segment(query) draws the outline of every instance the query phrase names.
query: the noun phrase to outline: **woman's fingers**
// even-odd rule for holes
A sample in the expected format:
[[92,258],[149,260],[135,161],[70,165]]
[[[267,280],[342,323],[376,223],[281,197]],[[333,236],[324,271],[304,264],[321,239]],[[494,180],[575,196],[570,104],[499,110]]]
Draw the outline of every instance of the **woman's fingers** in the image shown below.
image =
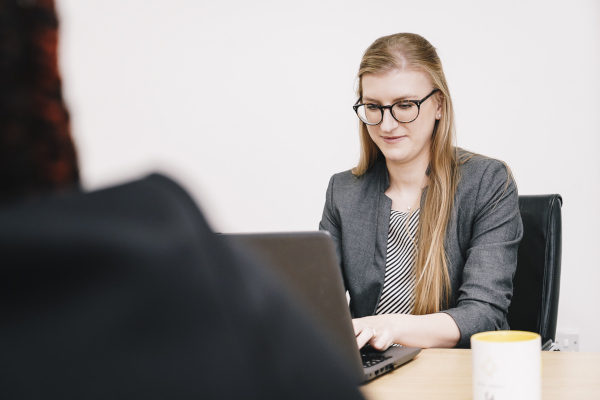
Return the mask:
[[383,351],[390,347],[392,343],[392,338],[390,332],[387,330],[383,330],[379,335],[375,335],[370,339],[369,344],[375,349]]
[[359,349],[368,343],[373,337],[375,332],[372,327],[371,327],[356,320],[353,320],[353,324],[354,330],[356,337],[357,345]]
[[368,317],[366,318],[354,319],[352,320],[358,347],[361,348],[368,343],[374,348],[381,351],[385,350],[393,344],[393,338],[392,331],[384,325],[376,323],[374,317]]
[[373,337],[373,329],[369,327],[366,327],[366,328],[362,330],[360,334],[356,337],[357,343],[359,349],[365,346]]

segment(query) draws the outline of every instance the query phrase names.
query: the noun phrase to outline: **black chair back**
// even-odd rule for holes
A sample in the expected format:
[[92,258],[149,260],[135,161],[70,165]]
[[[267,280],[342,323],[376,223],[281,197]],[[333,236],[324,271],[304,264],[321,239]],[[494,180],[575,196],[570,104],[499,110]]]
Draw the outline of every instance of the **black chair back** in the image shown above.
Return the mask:
[[554,342],[555,338],[558,309],[560,285],[561,259],[561,212],[562,198],[559,194],[543,195],[519,196],[519,204],[524,230],[523,238],[519,246],[517,270],[513,281],[514,287],[514,293],[507,317],[511,329],[538,332],[542,337],[542,344],[549,339]]

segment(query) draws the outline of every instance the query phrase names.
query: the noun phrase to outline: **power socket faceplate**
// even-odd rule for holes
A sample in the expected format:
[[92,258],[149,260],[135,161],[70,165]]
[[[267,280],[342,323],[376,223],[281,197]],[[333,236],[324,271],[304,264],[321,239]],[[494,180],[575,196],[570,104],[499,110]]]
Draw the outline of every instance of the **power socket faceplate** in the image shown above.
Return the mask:
[[579,330],[572,330],[566,331],[559,331],[556,336],[557,348],[558,350],[562,351],[579,352]]

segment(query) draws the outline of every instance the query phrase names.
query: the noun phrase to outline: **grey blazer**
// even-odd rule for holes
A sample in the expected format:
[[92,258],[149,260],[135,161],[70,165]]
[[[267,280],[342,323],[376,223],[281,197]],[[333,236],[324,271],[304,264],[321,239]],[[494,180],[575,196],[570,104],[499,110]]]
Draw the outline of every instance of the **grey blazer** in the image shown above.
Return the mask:
[[[489,330],[509,329],[506,316],[512,295],[512,280],[516,270],[518,245],[522,237],[522,223],[519,210],[517,189],[504,164],[500,161],[477,155],[460,165],[461,178],[457,188],[453,213],[447,229],[445,248],[448,259],[452,294],[451,304],[443,311],[453,317],[462,335],[456,347],[469,347],[471,334]],[[341,265],[345,284],[351,298],[351,308],[354,318],[373,315],[378,304],[384,281],[389,223],[392,200],[384,194],[389,185],[389,178],[384,159],[359,178],[348,171],[336,174],[330,179],[320,229],[331,232]],[[470,154],[459,148],[459,154]]]

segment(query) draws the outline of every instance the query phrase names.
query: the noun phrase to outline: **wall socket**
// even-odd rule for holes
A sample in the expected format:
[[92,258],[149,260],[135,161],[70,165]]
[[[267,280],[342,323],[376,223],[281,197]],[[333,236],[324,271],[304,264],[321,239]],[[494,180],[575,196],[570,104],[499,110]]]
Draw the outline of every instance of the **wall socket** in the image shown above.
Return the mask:
[[579,330],[575,329],[570,330],[562,330],[557,332],[556,336],[556,340],[557,344],[556,348],[561,351],[578,352],[579,350]]

